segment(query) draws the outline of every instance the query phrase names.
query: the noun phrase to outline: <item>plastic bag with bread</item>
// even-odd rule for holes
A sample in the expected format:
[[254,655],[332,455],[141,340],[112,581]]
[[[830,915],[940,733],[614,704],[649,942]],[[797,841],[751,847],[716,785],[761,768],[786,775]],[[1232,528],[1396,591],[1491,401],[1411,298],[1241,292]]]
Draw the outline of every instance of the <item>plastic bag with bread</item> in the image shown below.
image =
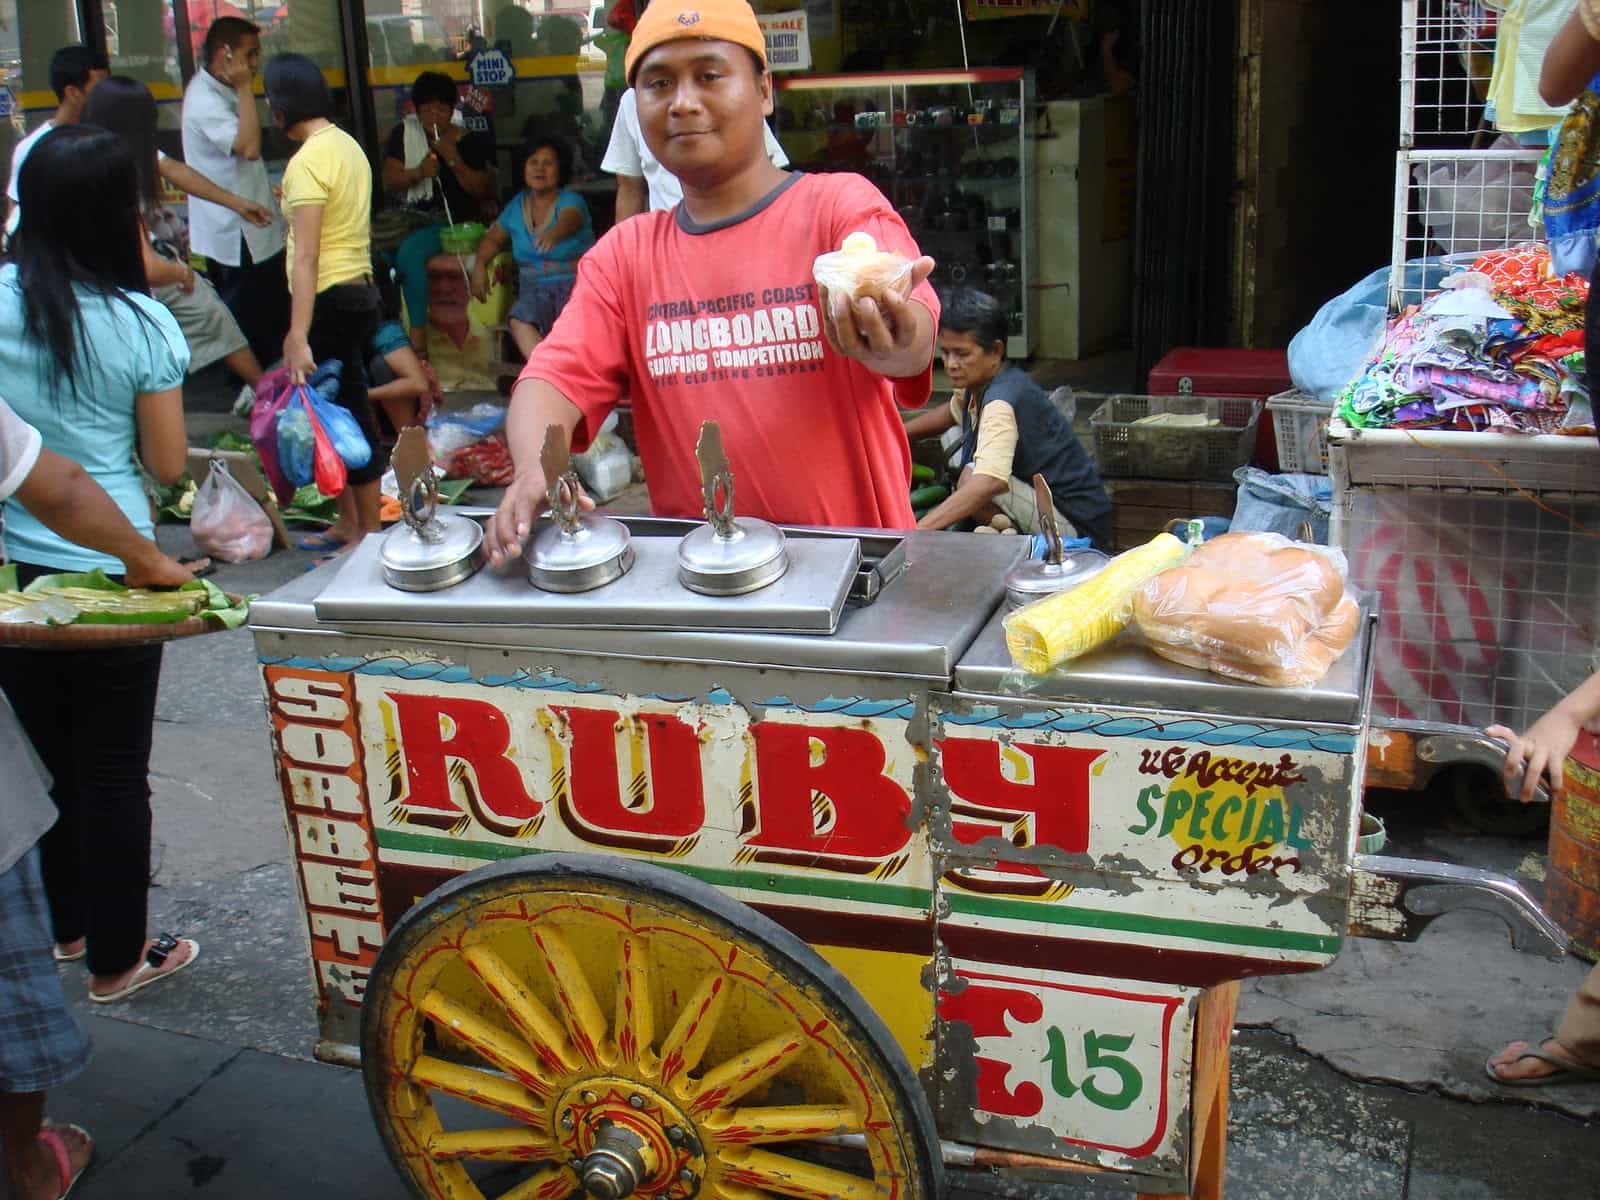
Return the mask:
[[878,297],[893,291],[903,298],[910,295],[913,261],[900,253],[879,249],[874,238],[868,233],[857,231],[845,237],[839,250],[824,253],[814,260],[814,278],[819,285],[831,292],[844,292],[853,300],[869,297]]
[[1133,594],[1133,622],[1156,652],[1169,660],[1237,680],[1276,687],[1306,687],[1320,680],[1353,639],[1359,624],[1359,606],[1346,587],[1341,554],[1326,548],[1303,546],[1275,533],[1229,533],[1202,544],[1182,563],[1152,577]]

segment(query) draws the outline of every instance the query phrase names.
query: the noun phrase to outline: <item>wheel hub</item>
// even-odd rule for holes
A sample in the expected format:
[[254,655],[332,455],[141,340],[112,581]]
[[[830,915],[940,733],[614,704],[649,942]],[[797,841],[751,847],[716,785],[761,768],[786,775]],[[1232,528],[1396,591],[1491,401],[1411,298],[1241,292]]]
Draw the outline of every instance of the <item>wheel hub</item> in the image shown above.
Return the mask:
[[624,1200],[630,1196],[647,1200],[688,1200],[697,1194],[706,1168],[702,1148],[690,1122],[678,1106],[652,1088],[621,1077],[604,1077],[587,1080],[570,1088],[557,1103],[555,1115],[561,1143],[587,1194],[597,1200]]

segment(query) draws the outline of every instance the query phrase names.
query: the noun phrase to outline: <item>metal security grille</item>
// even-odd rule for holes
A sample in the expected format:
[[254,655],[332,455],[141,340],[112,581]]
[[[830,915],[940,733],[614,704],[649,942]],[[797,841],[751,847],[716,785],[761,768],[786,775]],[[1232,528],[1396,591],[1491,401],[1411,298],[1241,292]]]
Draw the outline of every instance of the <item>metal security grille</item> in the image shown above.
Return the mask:
[[1494,722],[1524,729],[1596,669],[1600,582],[1600,498],[1593,439],[1385,430],[1334,440],[1329,451],[1335,498],[1330,540],[1349,557],[1352,581],[1378,594],[1381,612],[1373,711],[1384,718],[1483,727]]
[[[1515,436],[1406,429],[1346,430],[1337,422],[1330,428],[1329,465],[1334,498],[1329,540],[1348,554],[1351,582],[1378,595],[1381,613],[1373,698],[1375,715],[1400,724],[1431,722],[1480,729],[1493,722],[1524,729],[1596,668],[1600,632],[1600,457],[1593,438]],[[1483,109],[1493,66],[1495,13],[1478,0],[1403,0],[1401,122],[1396,168],[1390,311],[1421,302],[1448,271],[1490,251],[1532,240],[1529,218],[1541,149],[1484,149]]]
[[1407,263],[1426,258],[1441,258],[1451,265],[1466,265],[1484,251],[1505,248],[1534,238],[1529,220],[1541,150],[1438,151],[1415,150],[1398,153],[1395,186],[1396,205],[1389,308],[1394,312],[1421,301],[1426,293],[1425,282],[1437,285],[1437,273],[1405,268]]
[[1485,122],[1485,105],[1493,72],[1498,13],[1483,0],[1403,0],[1401,7],[1401,96],[1389,302],[1392,313],[1419,302],[1438,274],[1406,266],[1422,258],[1464,265],[1485,251],[1516,245],[1536,236],[1529,222],[1542,149],[1487,148],[1499,135]]
[[1402,22],[1400,148],[1408,150],[1418,146],[1465,148],[1483,132],[1484,103],[1492,73],[1497,15],[1483,0],[1404,0]]

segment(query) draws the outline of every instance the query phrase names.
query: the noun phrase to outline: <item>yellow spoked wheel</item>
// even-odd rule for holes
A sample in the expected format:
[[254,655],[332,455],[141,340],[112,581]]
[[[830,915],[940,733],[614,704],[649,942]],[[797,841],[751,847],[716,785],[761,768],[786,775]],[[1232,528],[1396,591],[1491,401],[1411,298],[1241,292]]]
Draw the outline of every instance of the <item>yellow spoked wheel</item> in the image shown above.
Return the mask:
[[363,1015],[363,1067],[369,1102],[391,1158],[417,1197],[442,1200],[561,1200],[576,1196],[662,1200],[935,1200],[941,1190],[938,1145],[927,1100],[888,1031],[844,978],[791,933],[717,890],[676,872],[625,860],[578,855],[500,863],[453,880],[411,910],[388,938],[368,986]]

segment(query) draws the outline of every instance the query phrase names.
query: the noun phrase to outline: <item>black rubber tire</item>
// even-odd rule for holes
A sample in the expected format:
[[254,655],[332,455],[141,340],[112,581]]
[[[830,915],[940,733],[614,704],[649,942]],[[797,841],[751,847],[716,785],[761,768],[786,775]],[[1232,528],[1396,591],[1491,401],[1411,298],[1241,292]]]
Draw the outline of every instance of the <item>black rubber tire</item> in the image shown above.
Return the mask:
[[1474,765],[1456,765],[1445,770],[1443,786],[1448,788],[1455,814],[1475,832],[1483,835],[1509,837],[1531,837],[1545,835],[1550,819],[1550,806],[1546,804],[1523,804],[1515,796],[1508,796],[1502,778],[1486,768]]
[[[380,1106],[387,1069],[382,1062],[382,998],[389,993],[389,982],[420,938],[450,911],[488,890],[514,891],[518,882],[535,879],[545,884],[565,878],[578,883],[602,881],[641,892],[641,900],[666,900],[693,909],[710,923],[724,925],[730,937],[756,941],[776,968],[827,995],[838,1008],[834,1015],[858,1051],[877,1060],[897,1110],[896,1127],[907,1132],[908,1150],[919,1176],[905,1200],[943,1200],[944,1178],[940,1141],[928,1097],[887,1027],[846,977],[797,936],[749,906],[688,875],[659,866],[620,857],[562,853],[506,860],[467,872],[436,889],[413,906],[388,935],[369,978],[362,1013],[361,1043],[363,1079],[374,1122],[393,1165],[410,1187],[411,1182]],[[416,1200],[431,1200],[412,1187]]]

